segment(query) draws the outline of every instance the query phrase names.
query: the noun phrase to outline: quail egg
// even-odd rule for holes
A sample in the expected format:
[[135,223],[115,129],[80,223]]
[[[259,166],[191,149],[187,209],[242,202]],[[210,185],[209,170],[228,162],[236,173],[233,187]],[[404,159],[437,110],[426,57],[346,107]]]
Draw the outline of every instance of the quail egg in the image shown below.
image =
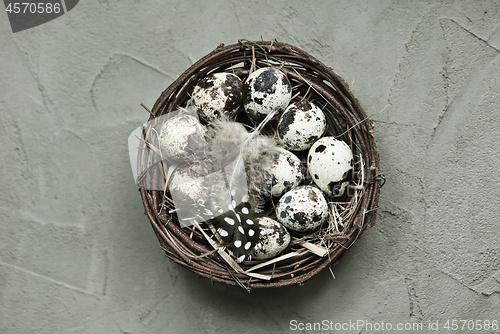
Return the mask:
[[279,201],[276,208],[276,214],[278,221],[288,228],[295,231],[303,232],[312,230],[318,227],[325,222],[328,216],[328,204],[321,190],[314,186],[310,185],[303,185],[295,188],[289,191],[282,196]]
[[308,149],[316,140],[322,136],[326,128],[326,119],[322,110],[314,104],[306,100],[302,100],[297,102],[290,104],[280,118],[278,125],[278,135],[279,139],[287,149],[294,151],[300,151]]
[[243,102],[244,108],[248,116],[255,121],[262,121],[272,110],[284,110],[290,102],[292,95],[292,88],[290,82],[285,74],[280,70],[270,67],[265,67],[251,73],[245,81],[243,85]]
[[333,137],[323,137],[314,143],[309,150],[307,161],[309,174],[310,174],[315,184],[329,196],[341,196],[344,192],[349,183],[345,180],[349,177],[348,173],[352,172],[353,164],[353,155],[351,149],[344,141],[338,140]]
[[175,205],[178,210],[188,211],[193,212],[196,206],[205,202],[208,195],[207,192],[207,188],[205,184],[205,177],[193,168],[193,166],[185,165],[175,170],[170,179],[168,185],[170,193]]
[[233,115],[241,105],[242,101],[242,91],[243,83],[237,75],[230,73],[213,73],[198,82],[193,91],[192,96],[192,103],[197,107],[200,118],[206,121],[210,121],[216,119],[222,114]]
[[251,256],[253,259],[260,260],[269,259],[275,257],[287,248],[291,240],[290,234],[284,226],[278,222],[268,217],[263,217],[258,219],[258,223],[260,230],[259,243],[251,252]]
[[274,155],[273,163],[271,169],[271,177],[272,181],[271,194],[275,197],[279,197],[291,189],[296,187],[303,179],[303,166],[301,161],[296,155],[285,149],[281,149],[278,154]]
[[203,156],[205,153],[206,144],[205,137],[205,130],[197,118],[188,114],[180,113],[168,119],[162,126],[159,137],[159,142],[161,151],[164,158],[172,162],[188,162],[196,160]]

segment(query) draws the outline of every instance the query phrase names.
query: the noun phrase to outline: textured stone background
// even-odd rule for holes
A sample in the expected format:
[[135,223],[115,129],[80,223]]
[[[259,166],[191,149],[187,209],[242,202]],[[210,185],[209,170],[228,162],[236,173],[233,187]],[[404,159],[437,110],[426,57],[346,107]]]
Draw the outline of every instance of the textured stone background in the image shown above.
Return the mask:
[[[375,323],[422,323],[426,329],[430,321],[443,325],[447,319],[500,320],[499,185],[500,33],[499,3],[494,1],[289,1],[255,1],[251,3],[212,1],[82,1],[70,12],[49,23],[13,35],[5,13],[0,21],[0,169],[0,333],[103,334],[170,333],[290,333],[290,321],[307,322],[364,320]],[[376,137],[387,182],[382,191],[377,224],[368,230],[333,269],[335,280],[327,270],[300,287],[248,293],[237,287],[214,286],[164,258],[144,212],[128,161],[127,136],[149,116],[138,104],[142,102],[151,107],[158,96],[187,67],[221,43],[231,44],[242,38],[268,39],[277,39],[305,49],[344,77],[375,123]],[[361,328],[346,333],[378,332]]]

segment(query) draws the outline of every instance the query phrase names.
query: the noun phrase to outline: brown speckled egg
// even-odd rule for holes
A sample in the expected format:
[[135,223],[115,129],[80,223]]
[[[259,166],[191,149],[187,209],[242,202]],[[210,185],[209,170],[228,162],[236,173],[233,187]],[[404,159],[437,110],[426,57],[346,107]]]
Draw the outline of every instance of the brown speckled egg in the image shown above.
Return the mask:
[[188,162],[197,160],[204,156],[206,147],[205,134],[205,130],[203,126],[197,118],[188,114],[180,113],[168,119],[162,126],[159,138],[160,147],[163,158],[173,162]]
[[314,186],[306,185],[294,188],[283,195],[280,199],[276,208],[276,213],[278,221],[288,228],[295,231],[303,232],[312,230],[318,227],[325,222],[328,216],[328,204],[321,190]]
[[290,104],[283,114],[281,116],[278,125],[278,135],[279,139],[287,149],[294,151],[300,151],[308,149],[316,140],[322,136],[326,128],[326,119],[324,114],[321,109],[314,104],[306,100],[302,100],[297,102]]
[[352,172],[353,162],[353,155],[351,149],[344,141],[338,140],[333,137],[323,137],[313,144],[309,151],[307,161],[309,172],[315,184],[329,196],[340,196],[344,193],[348,183],[346,180],[349,172]]
[[282,149],[274,157],[271,169],[271,177],[272,181],[271,194],[275,197],[279,197],[289,190],[298,186],[303,179],[303,166],[299,158],[288,150]]
[[200,118],[206,121],[210,121],[216,119],[222,114],[233,115],[241,105],[242,101],[242,91],[243,83],[237,75],[230,73],[213,73],[198,82],[193,91],[192,96],[192,103],[197,107]]
[[291,240],[290,234],[284,226],[278,222],[268,217],[263,217],[258,219],[258,224],[260,228],[259,243],[251,252],[251,256],[253,259],[260,260],[269,259],[275,257],[287,248]]
[[276,110],[283,111],[288,105],[292,96],[292,87],[286,75],[280,70],[270,67],[265,67],[251,73],[245,81],[243,87],[243,105],[248,116],[255,121],[262,121],[271,111]]

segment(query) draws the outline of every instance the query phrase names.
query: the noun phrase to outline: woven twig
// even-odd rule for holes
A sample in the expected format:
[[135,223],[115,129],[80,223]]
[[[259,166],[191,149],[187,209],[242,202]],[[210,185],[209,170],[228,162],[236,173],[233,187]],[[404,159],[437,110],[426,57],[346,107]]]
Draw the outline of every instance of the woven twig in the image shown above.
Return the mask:
[[[250,277],[244,273],[234,271],[210,245],[197,228],[180,228],[176,215],[165,208],[165,192],[140,189],[145,211],[157,236],[161,247],[167,257],[195,273],[212,281],[232,285],[238,285],[248,290],[255,288],[275,288],[303,283],[337,261],[350,247],[367,227],[374,224],[381,184],[384,179],[379,168],[379,159],[373,135],[373,126],[357,100],[350,91],[347,82],[315,58],[298,48],[285,43],[262,41],[254,42],[243,40],[228,46],[221,45],[191,66],[161,94],[150,112],[150,120],[186,106],[195,84],[211,72],[232,72],[244,79],[252,69],[267,66],[279,67],[288,77],[292,84],[294,99],[307,99],[321,107],[327,118],[326,135],[335,136],[349,144],[364,178],[362,182],[352,188],[356,195],[340,197],[335,221],[311,235],[292,233],[295,241],[288,251],[291,256],[283,256],[281,261],[261,266],[254,262],[240,265],[243,270],[251,269],[254,274],[270,276],[269,280]],[[148,150],[139,150],[139,161],[147,161]]]

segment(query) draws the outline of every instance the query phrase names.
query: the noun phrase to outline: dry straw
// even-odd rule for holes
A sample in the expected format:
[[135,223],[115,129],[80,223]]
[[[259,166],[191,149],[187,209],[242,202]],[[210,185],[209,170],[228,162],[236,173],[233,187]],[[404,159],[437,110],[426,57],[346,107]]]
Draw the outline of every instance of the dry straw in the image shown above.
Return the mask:
[[[193,222],[193,226],[180,228],[173,203],[166,191],[140,189],[145,210],[158,239],[161,247],[167,257],[200,276],[215,282],[240,286],[249,291],[253,288],[276,288],[303,283],[324,269],[336,263],[342,254],[347,251],[367,227],[374,224],[379,195],[384,179],[379,170],[379,159],[373,135],[373,126],[357,100],[350,91],[347,82],[322,63],[304,51],[291,45],[274,41],[262,41],[254,42],[241,40],[235,44],[227,46],[221,45],[191,66],[161,94],[150,113],[150,121],[157,117],[186,106],[196,83],[212,72],[232,72],[244,80],[251,72],[260,67],[271,66],[281,69],[288,77],[293,86],[293,100],[306,99],[321,107],[326,115],[328,125],[325,135],[334,136],[349,144],[355,157],[356,180],[345,196],[330,199],[330,220],[319,229],[309,234],[292,233],[293,239],[289,248],[280,256],[271,260],[236,263],[228,253],[219,251],[216,235],[212,225]],[[139,150],[139,161],[146,161],[149,150]],[[166,175],[173,168],[165,164],[158,172]],[[271,208],[266,214],[273,218],[275,214]],[[247,125],[256,126],[242,116]],[[306,153],[299,156],[305,163]],[[310,177],[304,183],[311,183]]]

